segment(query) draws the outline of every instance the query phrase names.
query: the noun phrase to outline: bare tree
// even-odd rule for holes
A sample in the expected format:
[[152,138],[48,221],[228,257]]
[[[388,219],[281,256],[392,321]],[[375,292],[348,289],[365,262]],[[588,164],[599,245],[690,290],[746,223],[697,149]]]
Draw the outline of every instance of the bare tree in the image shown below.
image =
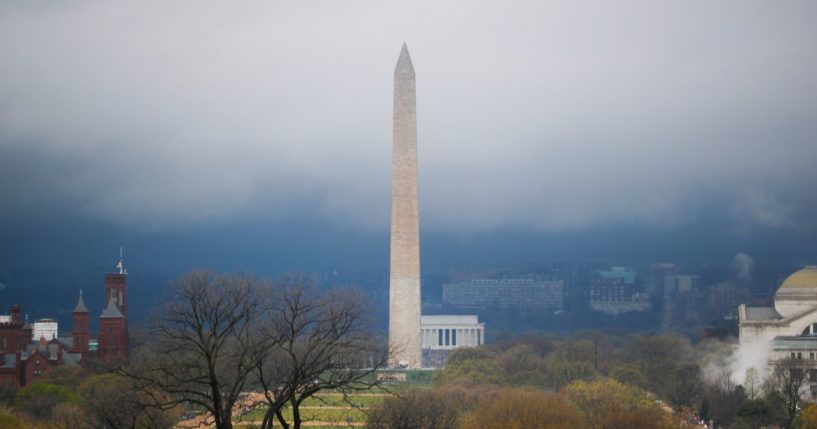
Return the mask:
[[432,390],[428,391],[413,389],[403,394],[389,397],[370,411],[366,427],[374,429],[453,429],[457,427],[458,418],[465,411],[457,407],[452,399],[439,390]]
[[691,407],[695,406],[698,399],[703,394],[703,384],[701,368],[696,364],[693,363],[681,365],[670,374],[667,389],[667,394],[672,403],[677,406],[686,406]]
[[731,373],[727,368],[718,373],[715,379],[708,387],[706,394],[709,408],[708,413],[710,419],[714,420],[717,427],[729,427],[736,420],[739,408],[745,402],[745,396],[743,388],[739,386],[732,380]]
[[270,318],[264,328],[264,334],[274,345],[256,367],[257,380],[263,390],[266,413],[262,422],[262,429],[271,428],[276,419],[284,429],[291,427],[283,415],[284,408],[292,409],[292,427],[299,429],[303,420],[299,405],[322,390],[332,390],[345,394],[360,390],[367,390],[380,382],[375,371],[385,366],[389,355],[385,343],[373,336],[365,296],[358,290],[351,289],[317,290],[304,276],[296,276],[286,280],[274,293],[268,314]]
[[170,290],[164,308],[152,321],[153,340],[133,358],[130,366],[121,371],[128,376],[152,399],[152,405],[167,409],[182,405],[191,405],[203,411],[202,418],[219,429],[232,429],[233,409],[246,385],[249,376],[272,345],[273,337],[257,335],[257,327],[265,310],[260,299],[265,285],[245,276],[219,275],[204,271],[196,271],[180,278]]
[[797,414],[802,396],[805,394],[808,365],[802,358],[789,357],[788,358],[777,361],[774,369],[767,384],[767,389],[780,393],[783,397],[788,415],[787,421],[785,427],[790,428]]

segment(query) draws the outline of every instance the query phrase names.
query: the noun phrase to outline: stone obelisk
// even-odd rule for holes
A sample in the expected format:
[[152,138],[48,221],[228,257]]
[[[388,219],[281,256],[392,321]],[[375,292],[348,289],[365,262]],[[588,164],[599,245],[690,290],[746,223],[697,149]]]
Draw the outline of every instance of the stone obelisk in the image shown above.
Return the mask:
[[390,270],[389,345],[394,354],[390,362],[392,368],[421,368],[420,273],[419,225],[417,163],[417,140],[415,74],[408,50],[404,42],[394,73],[393,150]]

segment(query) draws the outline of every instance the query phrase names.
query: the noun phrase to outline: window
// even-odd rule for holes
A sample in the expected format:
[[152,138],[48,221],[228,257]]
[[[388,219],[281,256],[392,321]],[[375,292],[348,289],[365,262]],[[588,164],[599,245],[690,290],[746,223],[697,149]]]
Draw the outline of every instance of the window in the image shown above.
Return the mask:
[[817,382],[817,369],[810,369],[809,372],[809,378],[811,382]]
[[802,352],[797,352],[797,359],[802,359]]
[[438,333],[438,345],[441,346],[443,345],[443,330],[438,329],[437,331]]
[[452,331],[452,346],[456,346],[457,344],[457,331],[458,330],[454,329]]
[[812,360],[815,360],[815,352],[810,352],[809,354],[809,358]]
[[802,331],[801,336],[810,336],[817,335],[817,323],[808,326]]
[[450,329],[446,329],[445,332],[445,344],[446,346],[450,345]]
[[793,359],[797,356],[796,355],[795,352],[791,352],[790,356],[792,360]]

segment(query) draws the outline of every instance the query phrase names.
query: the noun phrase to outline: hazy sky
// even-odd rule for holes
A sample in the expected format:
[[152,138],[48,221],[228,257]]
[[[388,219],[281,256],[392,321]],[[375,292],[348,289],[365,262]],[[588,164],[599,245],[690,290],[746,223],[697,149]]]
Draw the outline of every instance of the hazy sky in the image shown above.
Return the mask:
[[[381,234],[388,231],[393,68],[403,41],[407,42],[417,74],[421,223],[426,232],[463,238],[508,229],[550,234],[577,233],[622,224],[657,230],[678,230],[715,219],[738,240],[757,233],[773,241],[777,233],[815,243],[817,199],[817,3],[810,1],[658,2],[356,1],[332,2],[119,2],[1,3],[0,8],[0,203],[7,226],[68,219],[159,234],[183,228],[215,228],[226,225],[285,225],[294,220],[353,234]],[[1,244],[14,248],[24,236]]]

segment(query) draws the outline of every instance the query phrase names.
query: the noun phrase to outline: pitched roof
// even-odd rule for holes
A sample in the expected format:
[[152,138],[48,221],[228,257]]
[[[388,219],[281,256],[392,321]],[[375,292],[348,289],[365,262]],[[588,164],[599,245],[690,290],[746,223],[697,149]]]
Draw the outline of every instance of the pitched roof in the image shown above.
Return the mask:
[[114,296],[112,295],[110,300],[108,304],[103,311],[100,317],[103,318],[124,318],[124,316],[119,309]]
[[767,320],[780,319],[783,317],[772,307],[754,307],[746,306],[746,320]]
[[80,290],[78,302],[74,310],[72,311],[75,313],[88,313],[89,311],[86,306],[84,302],[82,290]]

